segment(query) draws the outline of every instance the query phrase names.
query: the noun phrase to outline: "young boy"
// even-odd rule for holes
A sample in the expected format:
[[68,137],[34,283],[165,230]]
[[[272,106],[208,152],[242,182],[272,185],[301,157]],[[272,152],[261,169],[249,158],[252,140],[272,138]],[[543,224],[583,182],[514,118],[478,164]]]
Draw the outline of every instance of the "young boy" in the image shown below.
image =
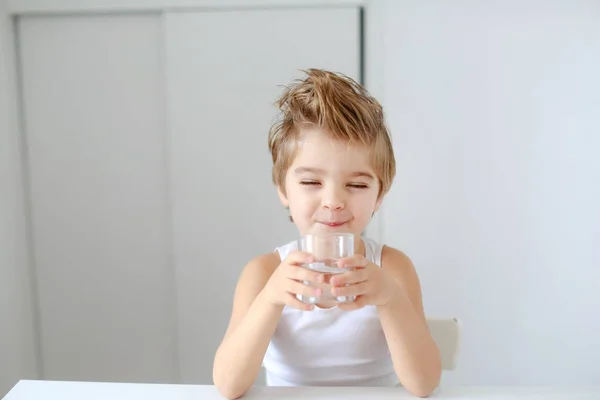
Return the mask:
[[298,252],[296,240],[277,248],[275,252],[258,256],[247,264],[239,278],[230,323],[214,359],[213,380],[219,391],[227,398],[241,398],[253,384],[263,363],[266,370],[268,385],[343,386],[366,386],[401,385],[416,396],[426,397],[440,384],[441,364],[439,351],[429,332],[423,310],[419,280],[411,261],[402,252],[360,236],[391,186],[395,173],[395,162],[391,141],[384,122],[382,107],[366,90],[350,78],[326,71],[310,69],[305,79],[287,87],[278,102],[282,118],[269,132],[269,146],[273,161],[273,179],[283,205],[289,209],[290,217],[300,234],[338,232],[355,234],[355,255],[340,261],[340,267],[362,267],[335,276],[331,281],[335,296],[356,296],[355,301],[328,308],[301,303],[295,295],[319,296],[321,292],[301,281],[320,282],[322,274],[299,266],[312,260],[309,254]]

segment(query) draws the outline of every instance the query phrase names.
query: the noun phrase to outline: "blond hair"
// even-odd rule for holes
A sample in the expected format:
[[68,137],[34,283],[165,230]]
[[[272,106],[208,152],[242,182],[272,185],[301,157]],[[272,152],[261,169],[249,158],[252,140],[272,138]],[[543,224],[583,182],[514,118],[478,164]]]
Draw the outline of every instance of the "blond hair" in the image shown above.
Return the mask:
[[272,175],[273,182],[285,192],[285,176],[295,156],[299,134],[299,128],[317,127],[323,129],[330,137],[351,143],[358,142],[371,150],[372,166],[379,180],[379,196],[386,194],[390,188],[395,175],[395,160],[391,139],[385,124],[382,107],[377,100],[370,95],[365,88],[347,76],[320,69],[303,70],[308,76],[303,80],[298,80],[286,87],[276,104],[280,110],[280,119],[270,129],[268,143],[273,162]]

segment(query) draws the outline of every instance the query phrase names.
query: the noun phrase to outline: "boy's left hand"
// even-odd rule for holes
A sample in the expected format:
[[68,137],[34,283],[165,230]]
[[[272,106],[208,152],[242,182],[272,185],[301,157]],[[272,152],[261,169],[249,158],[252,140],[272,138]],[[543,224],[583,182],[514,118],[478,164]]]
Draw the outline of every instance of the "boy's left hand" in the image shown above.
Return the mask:
[[398,286],[388,273],[380,267],[370,262],[363,255],[355,255],[355,256],[339,260],[338,266],[344,268],[354,268],[354,270],[333,276],[330,281],[332,287],[332,291],[335,296],[357,296],[353,302],[338,304],[338,307],[345,310],[353,310],[361,308],[367,305],[381,306],[388,303],[394,291],[398,290]]

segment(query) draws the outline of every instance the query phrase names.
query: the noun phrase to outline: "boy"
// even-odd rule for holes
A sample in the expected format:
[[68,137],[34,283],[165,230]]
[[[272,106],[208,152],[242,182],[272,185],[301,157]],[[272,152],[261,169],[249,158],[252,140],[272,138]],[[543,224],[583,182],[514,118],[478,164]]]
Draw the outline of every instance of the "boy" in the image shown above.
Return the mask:
[[340,261],[340,267],[360,267],[330,279],[334,296],[356,296],[355,301],[327,308],[302,303],[295,295],[320,296],[319,290],[305,284],[301,281],[322,282],[322,274],[300,267],[304,263],[311,262],[311,255],[298,252],[296,240],[278,248],[275,252],[258,256],[247,264],[241,275],[236,289],[232,314],[227,331],[214,359],[213,381],[224,397],[236,398],[244,395],[254,382],[262,364],[267,371],[267,385],[346,386],[364,386],[401,385],[417,396],[426,397],[440,384],[441,364],[439,351],[429,332],[423,310],[419,280],[411,261],[402,252],[360,236],[391,186],[395,173],[395,160],[381,105],[364,88],[350,78],[322,70],[310,69],[306,78],[286,88],[278,102],[282,118],[269,132],[269,146],[273,161],[273,179],[283,205],[289,209],[291,219],[302,235],[334,232],[353,233],[355,237],[355,255]]

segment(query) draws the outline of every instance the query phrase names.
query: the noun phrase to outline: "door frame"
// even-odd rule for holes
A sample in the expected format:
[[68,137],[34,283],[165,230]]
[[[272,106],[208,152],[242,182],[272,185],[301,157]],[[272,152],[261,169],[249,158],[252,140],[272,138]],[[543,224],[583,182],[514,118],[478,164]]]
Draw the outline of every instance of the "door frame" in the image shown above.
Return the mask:
[[[44,0],[7,0],[7,10],[14,31],[18,18],[22,16],[51,15],[134,13],[161,13],[169,11],[214,11],[232,9],[270,9],[293,8],[334,8],[357,7],[361,8],[361,39],[360,76],[361,82],[381,103],[385,104],[384,81],[385,65],[384,42],[385,0],[88,0],[84,2],[80,0],[55,0],[51,2]],[[380,242],[384,241],[383,223],[386,205],[382,205],[366,230],[366,234],[373,239]],[[20,115],[18,92],[13,94],[17,111]],[[16,54],[12,54],[12,62],[16,64]],[[19,72],[17,68],[15,79],[19,79]],[[17,43],[13,43],[13,48],[17,49]]]
[[4,255],[0,273],[3,277],[7,277],[8,291],[1,293],[11,311],[9,320],[0,322],[8,324],[5,344],[0,342],[0,349],[6,349],[6,366],[0,368],[0,398],[11,388],[4,386],[12,380],[27,379],[40,379],[42,370],[37,292],[32,260],[32,248],[28,215],[29,211],[28,192],[25,184],[27,172],[23,156],[23,140],[21,125],[20,96],[15,25],[15,21],[5,0],[0,0],[0,78],[2,85],[0,92],[0,114],[4,120],[0,121],[0,139],[2,179],[0,183],[0,218],[2,222],[2,239],[8,250]]
[[[385,104],[384,80],[385,72],[384,67],[385,63],[384,44],[385,0],[379,0],[88,0],[84,2],[80,0],[54,0],[50,2],[46,0],[7,0],[7,9],[14,31],[18,18],[22,16],[43,15],[129,13],[162,13],[168,11],[214,11],[230,9],[315,8],[332,8],[359,7],[361,11],[361,38],[360,77],[363,84],[381,103]],[[377,241],[384,243],[384,225],[385,203],[374,216],[366,231],[367,235]],[[15,105],[19,106],[18,93],[14,92]],[[16,62],[16,57],[14,53],[11,62]],[[17,47],[17,43],[13,43],[13,48]],[[17,69],[15,78],[19,78]]]
[[[42,378],[43,367],[42,363],[39,328],[39,314],[35,276],[29,210],[28,176],[25,158],[24,134],[20,87],[21,80],[18,53],[19,41],[16,28],[20,17],[27,16],[116,14],[129,13],[163,13],[167,11],[214,11],[230,9],[332,8],[360,7],[361,11],[361,56],[360,75],[362,82],[372,95],[385,105],[384,80],[384,40],[385,0],[166,0],[59,0],[0,0],[0,14],[2,33],[0,37],[0,73],[6,73],[8,92],[2,94],[6,109],[2,110],[8,117],[8,129],[0,129],[0,145],[5,146],[12,155],[6,162],[11,175],[5,187],[0,187],[1,192],[11,198],[3,206],[7,208],[1,211],[12,217],[15,224],[15,252],[19,253],[13,266],[21,293],[22,304],[15,305],[22,313],[23,329],[34,331],[22,338],[30,350],[23,365],[25,370],[17,372],[30,379]],[[374,217],[365,233],[370,237],[383,243],[383,217],[385,206]]]

